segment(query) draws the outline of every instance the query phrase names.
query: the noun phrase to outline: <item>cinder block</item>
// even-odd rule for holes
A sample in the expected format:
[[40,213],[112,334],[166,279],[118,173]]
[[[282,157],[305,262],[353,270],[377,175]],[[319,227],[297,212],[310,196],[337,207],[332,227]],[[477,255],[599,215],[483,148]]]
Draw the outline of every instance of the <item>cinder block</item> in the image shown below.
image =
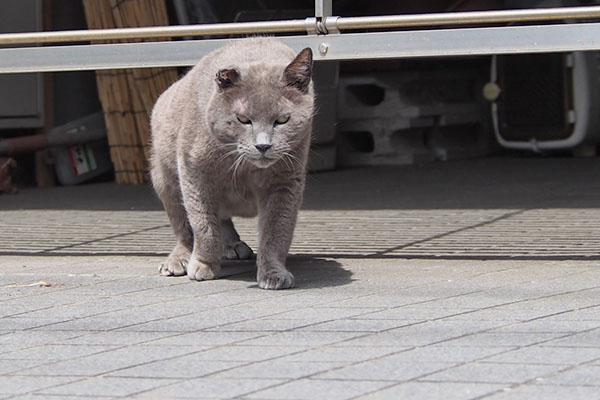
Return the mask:
[[480,72],[476,69],[446,69],[437,67],[424,72],[416,70],[410,71],[372,72],[367,76],[345,76],[340,78],[338,88],[338,164],[342,166],[408,164],[453,158],[470,157],[487,153],[490,147],[491,132],[487,127],[482,103],[476,93]]

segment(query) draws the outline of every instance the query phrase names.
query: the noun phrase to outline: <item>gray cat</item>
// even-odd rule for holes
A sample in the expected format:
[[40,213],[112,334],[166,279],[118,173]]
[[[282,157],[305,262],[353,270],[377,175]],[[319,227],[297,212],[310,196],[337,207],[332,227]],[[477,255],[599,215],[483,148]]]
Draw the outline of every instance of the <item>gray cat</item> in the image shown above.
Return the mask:
[[257,279],[259,287],[266,289],[281,289],[293,287],[295,278],[285,267],[304,187],[306,162],[310,143],[314,97],[311,79],[312,67],[312,51],[308,47],[298,54],[277,39],[261,37],[245,39],[231,43],[208,54],[180,80],[174,84],[159,97],[153,111],[151,121],[152,133],[151,176],[154,187],[165,208],[178,242],[164,264],[159,267],[160,275],[188,275],[189,279],[202,280],[214,279],[219,273],[221,259],[247,259],[253,256],[252,250],[241,240],[231,220],[231,216],[252,217],[258,215],[258,230]]

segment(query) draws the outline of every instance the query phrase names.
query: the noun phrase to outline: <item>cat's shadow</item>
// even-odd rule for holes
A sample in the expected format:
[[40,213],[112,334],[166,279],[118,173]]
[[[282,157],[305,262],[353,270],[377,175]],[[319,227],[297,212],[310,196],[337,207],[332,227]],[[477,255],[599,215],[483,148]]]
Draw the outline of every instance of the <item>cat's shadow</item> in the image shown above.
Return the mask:
[[[301,289],[323,288],[347,285],[353,281],[351,271],[343,267],[342,264],[334,260],[320,257],[302,256],[297,256],[291,255],[287,260],[287,267],[291,271],[295,278],[295,287]],[[245,261],[224,261],[222,264],[221,279],[240,281],[251,283],[250,288],[258,288],[256,281],[256,271],[255,260],[247,260]]]

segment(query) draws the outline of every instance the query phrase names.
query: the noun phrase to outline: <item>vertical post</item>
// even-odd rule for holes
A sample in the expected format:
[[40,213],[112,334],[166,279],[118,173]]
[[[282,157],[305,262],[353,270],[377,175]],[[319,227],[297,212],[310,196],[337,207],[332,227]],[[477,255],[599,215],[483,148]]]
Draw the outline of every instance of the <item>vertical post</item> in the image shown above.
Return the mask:
[[318,19],[324,19],[329,16],[332,16],[332,0],[315,0],[315,17]]

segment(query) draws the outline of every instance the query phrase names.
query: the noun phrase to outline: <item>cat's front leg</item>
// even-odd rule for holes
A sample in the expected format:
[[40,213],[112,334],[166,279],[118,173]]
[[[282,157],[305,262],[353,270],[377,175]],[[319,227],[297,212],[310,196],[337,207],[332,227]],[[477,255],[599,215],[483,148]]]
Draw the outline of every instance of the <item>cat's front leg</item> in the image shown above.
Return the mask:
[[269,195],[262,199],[259,209],[259,248],[257,256],[257,278],[258,286],[264,289],[286,289],[294,286],[294,276],[287,270],[285,263],[291,243],[302,193],[302,187],[296,188],[286,188],[269,190]]
[[211,190],[212,186],[210,180],[202,180],[198,177],[191,179],[184,174],[182,181],[182,191],[184,204],[193,234],[193,246],[190,258],[186,268],[186,272],[189,278],[198,281],[214,279],[218,276],[222,254],[222,244],[220,222],[217,213],[218,206]]

